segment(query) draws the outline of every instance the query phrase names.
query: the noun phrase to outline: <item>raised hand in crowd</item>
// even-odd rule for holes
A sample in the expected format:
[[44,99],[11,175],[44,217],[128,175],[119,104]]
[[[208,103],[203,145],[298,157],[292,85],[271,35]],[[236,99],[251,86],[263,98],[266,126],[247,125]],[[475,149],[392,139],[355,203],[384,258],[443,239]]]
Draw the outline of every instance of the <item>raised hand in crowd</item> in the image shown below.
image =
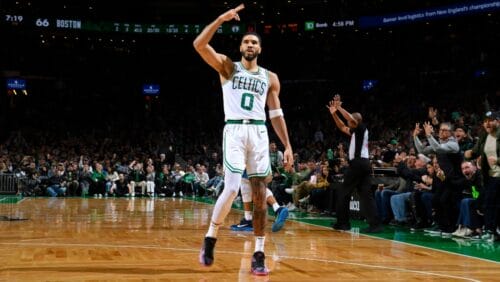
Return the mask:
[[432,124],[429,123],[431,122],[424,122],[423,127],[424,131],[426,136],[433,136],[431,135],[435,132],[434,131]]
[[438,111],[437,109],[433,107],[429,107],[428,110],[428,116],[431,121],[433,125],[438,125],[439,123],[438,118],[437,120]]
[[401,154],[397,153],[396,154],[394,158],[393,163],[396,167],[400,162],[404,161],[404,157]]
[[415,126],[415,128],[413,132],[413,137],[417,137],[421,132],[420,123],[416,123]]

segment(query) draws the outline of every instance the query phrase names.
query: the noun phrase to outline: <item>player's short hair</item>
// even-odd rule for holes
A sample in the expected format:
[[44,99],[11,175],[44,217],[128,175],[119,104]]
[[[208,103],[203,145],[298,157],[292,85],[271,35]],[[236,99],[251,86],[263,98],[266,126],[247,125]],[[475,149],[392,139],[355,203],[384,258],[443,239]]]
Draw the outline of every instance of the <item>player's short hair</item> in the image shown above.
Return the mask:
[[258,33],[251,31],[244,33],[242,37],[242,40],[245,36],[249,35],[253,35],[257,37],[260,45],[262,45],[262,40],[261,36]]

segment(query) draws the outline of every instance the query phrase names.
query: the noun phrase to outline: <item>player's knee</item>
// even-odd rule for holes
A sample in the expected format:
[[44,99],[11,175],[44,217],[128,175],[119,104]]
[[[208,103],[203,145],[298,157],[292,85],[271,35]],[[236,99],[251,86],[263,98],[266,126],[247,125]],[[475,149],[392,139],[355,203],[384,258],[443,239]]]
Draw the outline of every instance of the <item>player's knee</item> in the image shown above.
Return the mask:
[[236,189],[229,189],[225,188],[222,192],[221,197],[223,193],[224,194],[225,194],[227,198],[232,199],[236,198],[238,194],[238,190]]
[[242,187],[246,185],[246,186],[250,186],[250,182],[248,178],[243,178],[242,177],[241,182]]
[[252,187],[252,189],[258,188],[262,188],[261,189],[266,187],[265,177],[253,177],[249,179]]
[[252,202],[252,189],[250,187],[244,188],[242,187],[241,191],[242,197],[243,202]]

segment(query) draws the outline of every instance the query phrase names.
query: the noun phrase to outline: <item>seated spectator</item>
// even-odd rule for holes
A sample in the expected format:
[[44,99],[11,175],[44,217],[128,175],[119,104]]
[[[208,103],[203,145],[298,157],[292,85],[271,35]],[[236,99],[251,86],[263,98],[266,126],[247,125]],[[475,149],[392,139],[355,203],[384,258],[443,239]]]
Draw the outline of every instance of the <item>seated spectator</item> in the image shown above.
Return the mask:
[[79,185],[77,169],[78,167],[76,163],[70,163],[67,168],[66,171],[65,176],[65,180],[67,184],[67,195],[70,196],[76,196]]
[[46,194],[42,192],[42,191],[40,183],[39,174],[34,161],[30,161],[30,163],[24,168],[25,178],[23,182],[23,195],[25,196],[40,195],[40,196]]
[[415,158],[409,155],[405,162],[398,156],[395,161],[398,173],[406,182],[406,186],[404,190],[399,193],[392,191],[387,195],[390,199],[391,209],[395,219],[390,224],[397,225],[405,225],[409,223],[408,205],[407,204],[416,184],[421,181],[421,177],[426,174],[426,164],[429,160],[425,158]]
[[119,175],[117,171],[111,166],[109,166],[107,170],[106,183],[106,195],[116,195],[116,183],[119,179]]
[[176,163],[175,162],[173,171],[171,172],[172,176],[172,179],[174,183],[174,187],[175,189],[173,194],[172,197],[176,197],[177,195],[181,197],[183,197],[184,194],[182,190],[182,178],[185,174],[185,171],[181,169],[181,168],[180,164]]
[[90,184],[90,183],[92,183],[91,175],[92,177],[91,167],[87,164],[83,164],[78,174],[78,178],[81,195],[83,197],[84,197],[89,194]]
[[417,182],[414,187],[412,194],[410,195],[409,204],[414,224],[412,225],[412,229],[416,230],[429,227],[432,222],[432,207],[433,187],[434,179],[436,175],[436,171],[435,166],[438,166],[437,162],[434,158],[433,163],[428,163],[426,166],[427,173],[421,177],[421,182]]
[[146,175],[143,169],[143,164],[134,160],[129,166],[130,170],[131,170],[129,176],[129,184],[131,187],[131,196],[135,196],[137,187],[140,187],[140,195],[145,195],[146,185]]
[[154,167],[152,164],[149,164],[146,168],[146,192],[149,197],[154,197],[155,189],[155,183],[156,175]]
[[102,163],[96,162],[94,171],[92,173],[91,177],[92,181],[90,185],[89,195],[94,195],[94,197],[102,198],[104,194],[105,196],[106,190],[106,182],[107,174],[103,169]]
[[54,168],[54,171],[52,175],[49,179],[49,185],[47,188],[47,194],[51,196],[51,197],[64,196],[66,191],[66,182],[64,176],[65,168],[64,170],[64,165],[61,163]]
[[324,189],[328,188],[329,184],[327,180],[328,174],[328,166],[323,166],[320,173],[313,175],[309,181],[303,181],[297,185],[292,187],[293,190],[292,194],[293,198],[293,206],[291,206],[292,209],[288,211],[294,211],[300,204],[305,202],[309,199],[311,191],[315,189]]
[[289,166],[291,167],[287,170],[284,168],[279,169],[273,173],[273,177],[271,181],[268,186],[280,206],[285,205],[291,205],[293,200],[290,194],[286,193],[287,188],[297,184],[296,180],[298,175],[295,173],[294,166]]
[[462,237],[466,237],[479,235],[481,233],[482,221],[482,217],[476,212],[479,208],[478,202],[479,204],[478,198],[482,192],[482,178],[480,170],[478,170],[474,163],[469,161],[464,161],[461,166],[465,178],[463,186],[466,188],[462,192],[463,197],[460,204],[459,216],[457,222],[458,229],[452,233],[453,236]]
[[385,224],[389,223],[393,216],[392,210],[390,204],[390,199],[392,195],[398,194],[405,190],[406,185],[406,181],[403,177],[398,177],[391,181],[386,181],[377,185],[377,189],[375,192],[375,199],[381,222]]
[[207,172],[206,171],[206,167],[203,165],[198,165],[196,168],[195,174],[195,178],[193,184],[194,194],[199,196],[203,195],[206,196],[207,194],[207,184],[209,180],[209,177]]
[[195,179],[195,174],[194,167],[190,165],[186,168],[186,172],[182,175],[181,180],[177,183],[176,188],[176,192],[182,197],[183,194],[190,193],[194,198],[194,195],[195,197],[193,184]]
[[328,165],[322,165],[322,172],[317,181],[316,186],[310,192],[310,207],[307,212],[319,213],[325,210],[328,197],[328,189],[330,189],[330,184],[332,180],[330,174],[330,170]]
[[223,179],[223,169],[221,164],[217,164],[215,170],[215,174],[212,178],[211,177],[207,183],[208,190],[212,190],[209,188],[211,188],[217,185],[218,182],[222,179]]
[[156,193],[161,197],[169,196],[169,197],[173,195],[174,191],[174,183],[173,183],[169,169],[169,165],[168,164],[164,164],[162,168],[161,172],[158,173],[156,179]]
[[130,196],[131,194],[129,183],[128,184],[127,178],[123,173],[119,173],[118,176],[119,177],[118,179],[115,183],[115,188],[114,193],[115,195],[120,197],[123,196]]

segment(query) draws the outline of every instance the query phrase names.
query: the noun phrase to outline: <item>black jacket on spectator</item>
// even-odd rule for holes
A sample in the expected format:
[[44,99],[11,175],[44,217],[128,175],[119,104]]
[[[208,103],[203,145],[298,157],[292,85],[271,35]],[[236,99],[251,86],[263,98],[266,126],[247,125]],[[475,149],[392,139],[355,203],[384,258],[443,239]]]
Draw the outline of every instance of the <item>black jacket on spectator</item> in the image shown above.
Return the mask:
[[409,169],[405,162],[400,162],[397,166],[397,172],[400,176],[401,177],[406,180],[406,185],[404,193],[405,192],[409,192],[413,191],[414,187],[414,183],[412,182],[422,182],[421,177],[426,174],[427,174],[427,172],[426,168],[416,169]]

